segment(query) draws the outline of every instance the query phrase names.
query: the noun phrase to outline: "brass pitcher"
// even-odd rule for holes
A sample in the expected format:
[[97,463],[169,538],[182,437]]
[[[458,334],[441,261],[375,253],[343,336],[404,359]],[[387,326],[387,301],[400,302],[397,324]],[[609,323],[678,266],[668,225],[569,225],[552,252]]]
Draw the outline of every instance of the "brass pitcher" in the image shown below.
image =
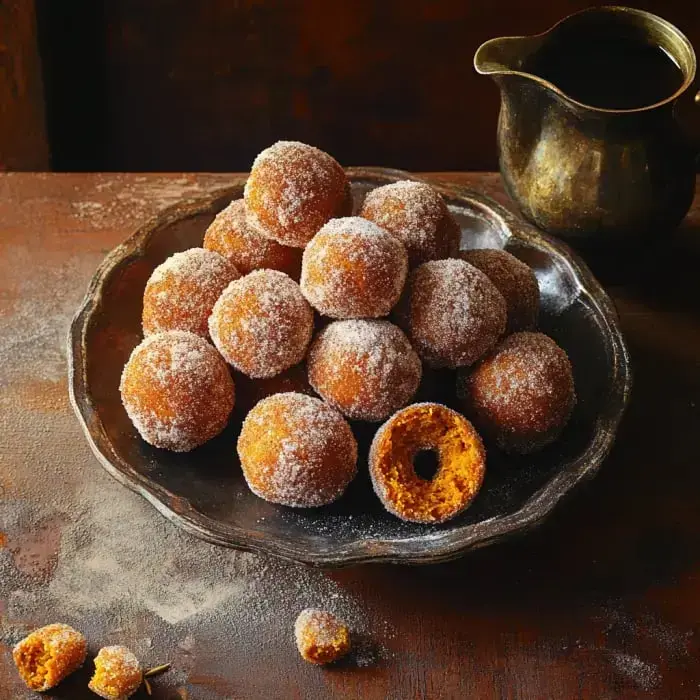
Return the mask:
[[627,240],[633,236],[666,232],[676,227],[691,206],[695,186],[696,156],[700,146],[700,95],[695,84],[696,58],[689,40],[668,21],[644,11],[621,7],[596,7],[573,14],[541,35],[493,39],[479,47],[473,61],[478,73],[492,76],[501,89],[501,108],[498,125],[499,166],[508,192],[521,209],[524,216],[543,229],[577,243]]

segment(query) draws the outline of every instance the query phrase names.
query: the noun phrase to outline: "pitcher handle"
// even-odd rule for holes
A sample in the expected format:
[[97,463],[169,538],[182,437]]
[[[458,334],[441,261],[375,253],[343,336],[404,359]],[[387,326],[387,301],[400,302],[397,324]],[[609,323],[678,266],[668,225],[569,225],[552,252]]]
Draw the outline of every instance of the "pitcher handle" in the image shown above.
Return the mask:
[[674,106],[673,112],[676,120],[682,130],[688,138],[698,157],[700,157],[700,83],[696,82],[689,89],[687,95],[683,95],[679,98]]

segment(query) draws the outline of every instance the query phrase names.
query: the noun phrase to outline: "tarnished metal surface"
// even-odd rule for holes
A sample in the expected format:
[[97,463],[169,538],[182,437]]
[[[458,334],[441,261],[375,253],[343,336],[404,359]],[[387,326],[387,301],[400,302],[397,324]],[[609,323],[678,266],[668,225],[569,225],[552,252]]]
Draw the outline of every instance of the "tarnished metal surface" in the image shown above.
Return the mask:
[[[631,244],[640,239],[667,235],[685,217],[693,199],[700,118],[700,109],[692,103],[696,92],[696,59],[691,44],[680,31],[661,18],[641,10],[618,7],[590,8],[564,19],[548,31],[535,36],[494,39],[480,46],[474,58],[477,71],[494,78],[501,89],[501,108],[498,125],[499,164],[507,188],[525,216],[543,229],[579,243],[609,243],[614,240]],[[565,92],[537,70],[548,70],[537,57],[556,44],[559,49],[550,51],[551,61],[564,62],[568,46],[573,53],[588,45],[600,53],[606,37],[614,35],[618,44],[630,36],[641,37],[670,56],[683,74],[679,84],[671,84],[661,100],[641,105],[589,105],[577,100],[578,95]],[[653,76],[629,74],[644,69],[629,59],[627,84],[649,84]],[[610,65],[608,73],[621,76],[623,67]],[[609,60],[625,61],[625,52],[621,50]],[[594,67],[590,72],[604,82]]]

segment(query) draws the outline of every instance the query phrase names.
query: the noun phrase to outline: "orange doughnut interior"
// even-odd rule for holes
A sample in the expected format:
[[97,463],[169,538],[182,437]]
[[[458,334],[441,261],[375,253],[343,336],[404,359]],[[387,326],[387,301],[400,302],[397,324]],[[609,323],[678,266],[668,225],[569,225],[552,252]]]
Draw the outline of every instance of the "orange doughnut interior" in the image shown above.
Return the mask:
[[36,638],[22,646],[21,652],[16,654],[16,661],[20,674],[29,688],[37,690],[45,687],[51,687],[60,680],[60,676],[54,655],[41,639]]
[[[469,421],[456,412],[438,404],[415,404],[397,413],[380,433],[373,452],[372,466],[374,479],[387,509],[406,520],[424,523],[440,523],[453,517],[469,505],[481,487],[485,471],[485,451],[480,437]],[[437,454],[438,468],[432,480],[421,478],[416,472],[414,461],[419,452],[432,449]]]

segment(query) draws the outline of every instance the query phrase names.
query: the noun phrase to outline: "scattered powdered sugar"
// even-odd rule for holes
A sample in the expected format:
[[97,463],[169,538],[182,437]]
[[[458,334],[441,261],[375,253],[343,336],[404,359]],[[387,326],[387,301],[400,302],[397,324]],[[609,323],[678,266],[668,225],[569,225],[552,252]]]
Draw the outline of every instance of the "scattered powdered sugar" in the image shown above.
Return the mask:
[[461,376],[458,385],[459,392],[466,400],[469,412],[473,412],[475,420],[492,433],[503,448],[527,451],[551,441],[570,416],[576,400],[571,364],[565,352],[549,337],[541,333],[522,332],[510,335],[468,375]]
[[347,182],[342,168],[331,156],[317,148],[298,142],[280,141],[260,153],[254,161],[244,192],[245,199],[248,204],[248,217],[251,224],[282,244],[303,247],[325,221],[338,212],[345,198]]
[[460,251],[459,257],[482,271],[501,293],[506,301],[508,312],[507,331],[508,333],[536,328],[539,310],[540,296],[537,278],[528,265],[506,251],[498,249],[476,249]]
[[243,424],[238,443],[238,452],[246,481],[255,494],[269,501],[295,507],[313,507],[331,503],[341,495],[356,473],[357,444],[350,428],[340,414],[319,399],[300,393],[289,392],[276,394],[260,401],[248,414]]
[[638,657],[620,652],[613,652],[610,656],[611,663],[617,671],[621,673],[634,682],[637,686],[646,691],[651,691],[656,688],[661,684],[662,678],[657,665],[644,661]]
[[372,222],[360,217],[343,217],[331,220],[323,226],[306,248],[303,255],[301,282],[301,288],[304,295],[319,312],[333,318],[379,317],[387,315],[399,299],[405,283],[408,267],[408,261],[405,248],[399,240]]
[[171,330],[185,330],[207,337],[207,321],[215,302],[229,283],[241,276],[233,264],[217,252],[200,248],[193,248],[173,255],[154,270],[145,287],[143,309],[143,326],[145,334]]
[[322,330],[312,344],[307,361],[309,381],[315,390],[334,407],[352,419],[375,421],[382,420],[407,403],[416,392],[422,375],[422,363],[404,333],[396,326],[386,320],[337,320]]
[[411,267],[430,260],[447,258],[457,253],[461,234],[459,226],[452,216],[439,193],[426,183],[405,180],[389,184],[375,189],[369,192],[363,204],[360,215],[374,222],[384,228],[403,242],[407,250]]
[[273,270],[256,270],[229,285],[214,306],[209,322],[209,329],[212,340],[227,362],[249,377],[258,378],[271,377],[299,363],[304,358],[313,330],[313,312],[297,284],[284,273]]
[[226,365],[211,345],[198,335],[184,331],[172,331],[147,336],[133,351],[122,373],[120,388],[123,402],[130,419],[144,440],[156,446],[175,451],[188,451],[218,434],[225,426],[234,403],[234,387]]
[[506,301],[484,273],[462,260],[449,259],[428,262],[415,269],[410,276],[405,321],[408,325],[409,334],[418,353],[428,364],[436,368],[445,367],[454,368],[473,364],[493,346],[506,329]]
[[272,239],[265,236],[248,222],[246,202],[242,199],[233,201],[217,215],[206,231],[203,244],[205,249],[214,251],[228,258],[243,275],[257,269],[278,269],[298,279],[301,266],[301,250],[284,246]]

